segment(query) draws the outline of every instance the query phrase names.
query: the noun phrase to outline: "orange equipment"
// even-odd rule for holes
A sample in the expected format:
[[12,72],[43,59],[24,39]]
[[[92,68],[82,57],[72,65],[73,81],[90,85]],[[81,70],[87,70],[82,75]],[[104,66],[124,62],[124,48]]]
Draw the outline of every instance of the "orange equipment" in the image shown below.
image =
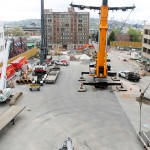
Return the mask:
[[[99,50],[97,54],[97,58],[95,63],[93,66],[93,64],[88,67],[90,67],[95,68],[94,69],[93,73],[87,72],[82,72],[81,74],[83,77],[83,74],[88,74],[92,76],[94,76],[94,82],[92,83],[83,83],[83,85],[93,85],[96,87],[102,87],[106,88],[109,85],[121,85],[121,83],[117,83],[113,82],[114,83],[109,83],[107,79],[108,73],[109,70],[109,76],[115,76],[116,74],[116,72],[111,72],[109,68],[108,70],[107,61],[106,42],[107,41],[106,39],[107,35],[106,37],[108,26],[108,21],[107,23],[108,17],[108,10],[120,10],[125,11],[129,9],[134,9],[135,7],[136,6],[128,7],[108,7],[108,0],[103,0],[102,5],[101,7],[87,6],[79,5],[75,5],[71,3],[70,5],[73,7],[77,7],[81,9],[82,11],[84,8],[98,10],[100,11],[100,24],[99,29],[100,33],[99,44]],[[79,81],[81,81],[80,79]]]
[[[8,80],[14,76],[15,75],[15,71],[12,65],[10,64],[8,64],[6,70],[6,79]],[[0,68],[0,78],[1,76],[2,68]]]
[[12,62],[11,63],[16,71],[21,69],[24,64],[28,64],[28,62],[26,58],[24,57],[19,57],[19,58],[15,60]]
[[92,44],[85,44],[82,46],[77,48],[77,50],[83,50],[88,47],[94,49],[95,49],[94,45]]

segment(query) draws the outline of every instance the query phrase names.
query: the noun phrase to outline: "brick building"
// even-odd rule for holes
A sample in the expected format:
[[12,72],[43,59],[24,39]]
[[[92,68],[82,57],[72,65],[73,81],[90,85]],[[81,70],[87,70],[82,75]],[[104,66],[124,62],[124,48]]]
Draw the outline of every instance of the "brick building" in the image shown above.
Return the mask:
[[75,49],[81,45],[82,45],[89,42],[89,12],[75,12],[74,8],[68,8],[68,12],[52,12],[52,10],[50,9],[45,9],[44,11],[45,21],[45,25],[47,38],[47,42],[48,46],[54,49]]
[[128,34],[116,34],[115,37],[116,41],[130,41],[130,35]]

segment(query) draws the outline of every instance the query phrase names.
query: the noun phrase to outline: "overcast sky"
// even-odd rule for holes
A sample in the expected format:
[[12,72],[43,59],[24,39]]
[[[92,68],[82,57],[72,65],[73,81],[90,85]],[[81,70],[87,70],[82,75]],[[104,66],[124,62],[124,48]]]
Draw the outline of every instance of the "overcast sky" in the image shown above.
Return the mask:
[[[15,21],[27,19],[39,19],[40,17],[41,7],[40,9],[41,0],[0,0],[0,20],[3,21]],[[134,21],[144,20],[148,20],[150,23],[150,8],[149,10],[150,5],[150,1],[148,0],[108,0],[108,4],[110,7],[115,6],[131,6],[134,4],[136,7],[136,9],[130,14],[130,12],[131,11],[123,12],[119,11],[115,12],[110,11],[109,14],[109,18],[114,18],[115,20],[119,19],[120,20],[126,20],[128,15],[131,14],[130,15],[129,17],[130,20],[136,20]],[[60,11],[62,12],[67,11],[67,7],[68,9],[70,3],[72,2],[75,4],[91,6],[101,6],[102,2],[102,0],[45,0],[45,8],[47,9],[51,9],[55,12]],[[90,13],[90,17],[99,18],[98,11],[91,10]],[[76,11],[82,11],[76,8],[75,8]],[[90,10],[86,9],[83,11],[86,12]]]

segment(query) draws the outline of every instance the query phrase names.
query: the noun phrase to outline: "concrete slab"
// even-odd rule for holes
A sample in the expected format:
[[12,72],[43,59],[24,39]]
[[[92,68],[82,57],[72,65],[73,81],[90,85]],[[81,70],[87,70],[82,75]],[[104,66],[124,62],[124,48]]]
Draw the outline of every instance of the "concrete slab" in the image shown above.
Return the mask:
[[[26,105],[26,110],[22,112],[22,116],[21,121],[12,128],[9,128],[8,132],[3,131],[0,135],[0,144],[1,150],[11,149],[16,150],[34,150],[32,149],[40,150],[47,149],[54,150],[59,149],[65,138],[70,137],[76,150],[86,150],[89,148],[85,144],[85,140],[90,149],[101,150],[142,150],[143,148],[137,138],[136,132],[126,114],[120,105],[114,93],[113,93],[108,90],[99,90],[93,91],[91,86],[87,86],[88,92],[81,93],[77,92],[78,83],[77,79],[80,75],[82,71],[88,71],[88,66],[81,63],[79,68],[79,62],[71,62],[70,66],[61,68],[61,72],[56,84],[52,85],[45,85],[41,88],[41,92],[29,92],[27,85],[16,86],[15,92],[19,90],[23,91],[22,101],[19,101],[19,105]],[[19,115],[16,119],[16,123],[19,119]],[[90,80],[91,79],[87,74],[87,78]]]

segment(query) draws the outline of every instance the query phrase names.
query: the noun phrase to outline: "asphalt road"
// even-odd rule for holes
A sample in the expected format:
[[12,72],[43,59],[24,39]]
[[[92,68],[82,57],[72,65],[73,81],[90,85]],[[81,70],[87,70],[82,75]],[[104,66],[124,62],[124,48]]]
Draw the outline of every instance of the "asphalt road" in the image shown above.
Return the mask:
[[[71,62],[69,67],[61,67],[61,72],[56,83],[52,85],[45,85],[41,87],[41,91],[34,91],[30,92],[27,85],[16,85],[15,89],[13,89],[14,92],[19,91],[23,91],[23,95],[21,99],[16,105],[26,106],[26,108],[16,119],[16,123],[14,126],[8,125],[0,134],[0,150],[58,150],[61,146],[66,138],[70,137],[72,139],[75,150],[142,150],[143,148],[141,144],[137,138],[136,132],[127,115],[118,101],[114,93],[110,89],[106,90],[100,90],[96,91],[91,88],[93,87],[87,86],[87,92],[83,93],[76,92],[80,84],[77,80],[80,76],[80,71],[88,71],[88,65],[77,62]],[[9,106],[6,104],[0,106],[1,111],[7,108]],[[87,76],[88,80],[92,79]]]

